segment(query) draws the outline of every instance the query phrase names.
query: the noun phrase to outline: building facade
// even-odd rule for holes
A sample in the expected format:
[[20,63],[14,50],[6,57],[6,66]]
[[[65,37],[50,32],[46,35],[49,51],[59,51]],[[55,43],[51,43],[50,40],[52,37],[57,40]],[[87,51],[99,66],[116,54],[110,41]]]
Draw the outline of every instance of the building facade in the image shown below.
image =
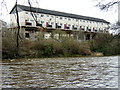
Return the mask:
[[[22,29],[21,32],[24,31],[25,37],[30,37],[33,32],[34,34],[34,28],[38,28],[43,27],[47,29],[48,29],[48,31],[46,30],[44,34],[45,34],[45,39],[50,38],[51,35],[50,28],[51,30],[56,29],[63,30],[67,32],[70,32],[71,30],[71,36],[73,32],[79,32],[81,31],[85,33],[85,37],[84,39],[88,38],[89,39],[90,39],[90,35],[92,35],[96,33],[105,33],[109,31],[109,22],[106,21],[102,19],[90,17],[78,15],[67,13],[44,9],[31,7],[29,6],[17,5],[17,8],[19,16],[19,22]],[[16,4],[11,11],[10,14],[11,20],[10,18],[11,24],[11,28],[17,27],[16,16]]]

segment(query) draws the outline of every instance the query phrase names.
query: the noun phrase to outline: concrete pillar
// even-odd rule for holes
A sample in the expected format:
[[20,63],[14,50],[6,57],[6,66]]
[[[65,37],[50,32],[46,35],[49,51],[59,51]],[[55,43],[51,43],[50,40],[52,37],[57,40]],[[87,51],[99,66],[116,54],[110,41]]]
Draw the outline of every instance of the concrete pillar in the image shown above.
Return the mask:
[[78,35],[76,33],[76,40],[78,40]]
[[84,37],[83,39],[85,42],[86,38],[86,34],[84,34]]
[[90,34],[90,41],[92,38],[92,34]]

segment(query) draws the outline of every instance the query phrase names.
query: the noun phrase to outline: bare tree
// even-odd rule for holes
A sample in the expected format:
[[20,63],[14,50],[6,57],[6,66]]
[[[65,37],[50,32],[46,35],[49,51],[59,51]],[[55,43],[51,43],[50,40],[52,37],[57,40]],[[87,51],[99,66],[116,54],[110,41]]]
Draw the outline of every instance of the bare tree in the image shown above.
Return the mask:
[[[36,26],[38,23],[38,15],[37,17],[38,9],[40,8],[35,9],[37,10],[33,12],[32,5],[31,4],[31,0],[28,0],[28,2],[30,9],[30,13],[33,18],[33,21],[34,19]],[[44,28],[42,25],[41,28],[35,28],[36,30],[40,29],[43,36],[44,37],[43,31],[47,28]],[[39,8],[39,4],[37,0],[36,1],[36,3],[38,6]]]
[[33,18],[37,25],[38,21],[37,18],[37,13],[36,15],[37,11],[36,9],[36,13],[33,13],[32,10],[32,6],[30,0],[28,0],[28,3],[30,7],[30,12]]
[[[20,34],[20,27],[19,16],[18,9],[17,4],[18,6],[18,0],[16,0],[15,4],[16,8],[15,9],[16,15],[17,29],[16,43],[17,51],[17,56],[19,56],[19,40],[21,39]],[[32,0],[28,0],[28,1],[30,8],[31,14],[33,18],[37,25],[37,15],[36,14],[32,12],[31,1]],[[5,7],[7,11],[7,6],[5,1],[7,0],[2,0],[1,5],[5,6]],[[37,12],[37,11],[36,10],[36,12]]]
[[[111,7],[112,8],[115,10],[119,11],[118,12],[118,21],[114,24],[111,25],[111,29],[114,30],[115,33],[117,30],[117,34],[120,35],[119,28],[120,30],[120,20],[119,13],[120,5],[120,1],[118,0],[114,0],[106,2],[108,1],[106,0],[95,0],[97,1],[97,5],[95,5],[101,9],[99,10],[105,11],[109,11]],[[115,9],[115,8],[116,8],[117,9]]]
[[17,0],[16,0],[16,4],[14,5],[16,5],[16,9],[14,10],[16,10],[17,22],[18,27],[17,36],[16,42],[17,50],[17,54],[19,57],[19,39],[20,33],[19,35],[20,31],[20,27],[19,20],[19,16],[17,6]]
[[119,4],[119,0],[114,0],[107,2],[105,1],[107,0],[97,0],[98,2],[96,6],[100,8],[102,10],[106,10],[107,12],[110,8],[114,7],[114,6]]

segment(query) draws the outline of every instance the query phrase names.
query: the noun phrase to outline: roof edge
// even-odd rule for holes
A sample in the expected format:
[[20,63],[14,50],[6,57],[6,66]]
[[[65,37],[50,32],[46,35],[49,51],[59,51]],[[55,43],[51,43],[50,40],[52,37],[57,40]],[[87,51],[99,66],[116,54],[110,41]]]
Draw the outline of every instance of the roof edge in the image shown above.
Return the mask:
[[[94,17],[85,16],[76,14],[64,12],[53,10],[43,9],[43,10],[53,11],[56,12],[63,13],[76,15],[84,17],[92,18],[96,19],[103,20],[104,23],[110,24],[111,23],[103,19]],[[12,9],[9,14],[11,14],[15,7],[18,6],[18,7],[21,6],[30,7],[28,6],[17,4],[16,6],[16,3]],[[37,9],[42,9],[42,8],[31,7]],[[25,9],[25,11],[26,11],[26,10]],[[97,22],[98,22],[98,21],[97,20]]]

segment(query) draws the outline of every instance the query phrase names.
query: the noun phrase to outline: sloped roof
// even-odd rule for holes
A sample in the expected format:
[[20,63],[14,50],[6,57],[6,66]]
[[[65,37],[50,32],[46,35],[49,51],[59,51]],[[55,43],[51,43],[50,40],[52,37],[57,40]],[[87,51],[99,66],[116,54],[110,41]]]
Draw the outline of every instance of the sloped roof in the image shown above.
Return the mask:
[[[29,11],[34,12],[47,14],[59,16],[67,17],[79,19],[87,20],[99,22],[108,23],[108,24],[110,23],[106,21],[106,20],[92,17],[85,16],[73,14],[62,12],[51,10],[44,9],[40,8],[31,7],[31,11],[30,8],[30,6],[18,5],[17,4],[18,7],[25,11]],[[16,6],[14,6],[10,13],[11,14],[14,9]]]

